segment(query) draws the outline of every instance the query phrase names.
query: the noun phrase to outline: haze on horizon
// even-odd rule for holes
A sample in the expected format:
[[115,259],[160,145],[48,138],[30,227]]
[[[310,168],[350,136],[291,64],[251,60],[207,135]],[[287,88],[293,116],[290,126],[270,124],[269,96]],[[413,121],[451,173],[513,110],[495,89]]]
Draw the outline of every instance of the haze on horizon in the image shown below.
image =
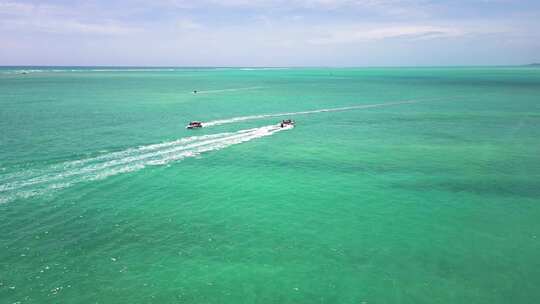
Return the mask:
[[0,0],[0,65],[199,66],[388,66],[441,65],[510,65],[540,62],[540,0],[460,0],[448,1],[426,0],[202,0],[109,1],[101,0],[78,1],[54,0],[40,1]]

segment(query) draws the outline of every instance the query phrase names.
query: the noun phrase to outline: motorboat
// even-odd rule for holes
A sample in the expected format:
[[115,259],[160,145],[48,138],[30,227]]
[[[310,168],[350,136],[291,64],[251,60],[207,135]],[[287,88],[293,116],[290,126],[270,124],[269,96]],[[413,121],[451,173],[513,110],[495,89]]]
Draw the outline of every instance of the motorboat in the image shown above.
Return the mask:
[[282,128],[292,126],[294,126],[295,122],[293,120],[289,119],[286,119],[288,120],[282,120],[281,124],[280,122],[280,127]]
[[189,123],[186,127],[186,129],[190,129],[201,128],[203,127],[202,122],[198,121],[193,121]]

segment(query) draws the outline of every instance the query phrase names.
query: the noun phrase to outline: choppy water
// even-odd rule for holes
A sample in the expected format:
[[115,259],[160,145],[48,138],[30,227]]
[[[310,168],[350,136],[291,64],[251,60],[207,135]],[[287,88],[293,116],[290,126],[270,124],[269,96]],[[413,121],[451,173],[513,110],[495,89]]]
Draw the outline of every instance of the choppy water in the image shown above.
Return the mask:
[[[540,70],[532,68],[270,69],[237,68],[195,69],[169,68],[23,68],[0,68],[0,303],[509,303],[534,303],[539,299],[540,267],[540,140]],[[205,127],[196,131],[183,128],[191,120],[202,120]],[[278,128],[277,122],[290,117],[296,121],[296,128]]]

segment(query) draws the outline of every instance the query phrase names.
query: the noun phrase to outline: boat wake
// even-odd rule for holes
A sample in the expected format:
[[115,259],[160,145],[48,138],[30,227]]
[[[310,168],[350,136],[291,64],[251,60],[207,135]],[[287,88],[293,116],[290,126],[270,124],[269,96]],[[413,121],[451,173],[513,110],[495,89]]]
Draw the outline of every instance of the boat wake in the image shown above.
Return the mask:
[[328,112],[336,112],[370,108],[383,107],[404,104],[408,104],[417,103],[421,101],[415,100],[408,100],[410,101],[389,102],[391,103],[374,104],[362,105],[345,107],[335,108],[331,108],[315,110],[295,112],[279,113],[270,114],[266,114],[247,116],[236,117],[227,119],[216,120],[202,123],[203,127],[209,127],[245,121],[262,119],[285,116],[307,115],[312,114]]
[[278,132],[292,128],[292,126],[283,128],[277,125],[271,125],[262,127],[232,132],[201,136],[196,136],[184,138],[173,141],[127,149],[122,151],[104,154],[95,157],[66,162],[49,166],[43,169],[29,170],[8,174],[0,175],[0,203],[4,203],[19,199],[48,193],[55,190],[65,188],[81,182],[99,180],[112,176],[124,173],[136,171],[152,165],[156,166],[164,165],[190,157],[194,157],[206,152],[218,150],[231,146],[274,134]]
[[[20,199],[48,193],[58,189],[66,188],[78,183],[104,179],[111,176],[140,170],[148,166],[155,166],[164,165],[190,157],[194,157],[206,152],[213,151],[274,134],[281,131],[291,129],[293,125],[268,125],[268,126],[209,135],[187,137],[172,141],[132,148],[117,152],[107,153],[94,157],[65,162],[38,169],[30,169],[12,173],[0,174],[0,204]],[[286,116],[306,115],[327,112],[333,112],[382,107],[420,102],[420,100],[410,100],[387,103],[362,105],[295,112],[255,115],[203,122],[204,127],[214,126],[244,121]],[[199,93],[236,90],[255,89],[260,87],[243,88],[197,92]]]

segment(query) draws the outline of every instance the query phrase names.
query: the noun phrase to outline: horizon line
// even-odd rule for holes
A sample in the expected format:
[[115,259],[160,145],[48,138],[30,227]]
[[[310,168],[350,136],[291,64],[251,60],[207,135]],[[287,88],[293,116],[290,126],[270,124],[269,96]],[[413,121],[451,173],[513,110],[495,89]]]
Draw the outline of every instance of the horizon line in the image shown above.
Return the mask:
[[298,68],[421,68],[444,67],[514,67],[535,66],[539,66],[540,63],[534,62],[535,63],[513,64],[490,64],[468,65],[467,64],[461,65],[376,65],[344,66],[338,65],[334,66],[330,65],[323,65],[319,66],[315,65],[297,66],[260,66],[256,65],[252,66],[234,66],[218,65],[214,66],[208,65],[177,65],[179,66],[171,65],[0,65],[0,68],[36,67],[49,68],[59,67],[82,68],[96,67],[103,68],[180,68],[276,68],[287,68],[291,69]]

